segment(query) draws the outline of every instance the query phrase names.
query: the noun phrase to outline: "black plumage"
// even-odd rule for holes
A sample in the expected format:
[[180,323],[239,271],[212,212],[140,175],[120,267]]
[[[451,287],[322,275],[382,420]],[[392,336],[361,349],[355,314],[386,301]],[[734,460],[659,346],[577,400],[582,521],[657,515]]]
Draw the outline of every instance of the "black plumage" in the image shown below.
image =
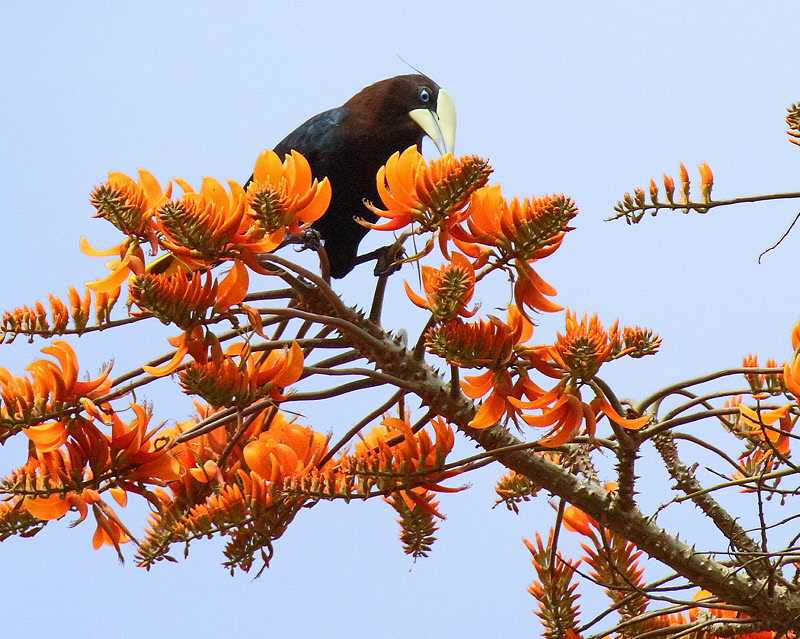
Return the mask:
[[450,96],[428,77],[420,74],[393,77],[368,86],[348,100],[343,106],[329,110],[312,117],[282,140],[273,150],[282,158],[293,149],[304,155],[309,163],[314,177],[320,179],[327,177],[331,183],[332,195],[328,211],[312,225],[321,234],[330,264],[332,277],[342,278],[359,263],[358,246],[368,230],[354,221],[355,216],[374,222],[378,217],[363,205],[364,199],[380,204],[375,177],[377,172],[393,153],[400,152],[413,145],[421,146],[423,137],[427,135],[432,139],[441,153],[452,152],[455,130],[455,110]]

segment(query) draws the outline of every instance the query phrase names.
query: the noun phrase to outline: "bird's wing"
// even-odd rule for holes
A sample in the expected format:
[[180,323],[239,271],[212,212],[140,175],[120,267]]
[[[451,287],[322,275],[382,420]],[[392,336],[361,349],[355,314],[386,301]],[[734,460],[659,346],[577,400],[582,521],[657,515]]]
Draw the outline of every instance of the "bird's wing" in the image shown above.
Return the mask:
[[304,155],[313,168],[317,153],[333,148],[337,136],[339,124],[351,111],[343,107],[338,107],[321,113],[312,117],[284,138],[273,150],[282,158],[293,149]]

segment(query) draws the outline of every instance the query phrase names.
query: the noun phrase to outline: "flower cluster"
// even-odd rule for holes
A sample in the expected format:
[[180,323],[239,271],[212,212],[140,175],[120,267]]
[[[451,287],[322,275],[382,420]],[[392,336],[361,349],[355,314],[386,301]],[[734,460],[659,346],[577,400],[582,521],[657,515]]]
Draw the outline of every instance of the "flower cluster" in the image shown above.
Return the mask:
[[[527,590],[539,601],[541,619],[545,628],[544,636],[578,638],[579,616],[578,595],[574,592],[577,585],[571,581],[582,563],[590,567],[589,578],[595,583],[604,587],[612,608],[620,614],[620,627],[625,627],[625,636],[638,636],[650,632],[667,635],[663,631],[673,626],[685,628],[686,618],[682,613],[653,614],[647,611],[646,585],[643,579],[644,567],[639,563],[642,553],[634,545],[603,527],[594,519],[572,504],[563,509],[561,521],[564,528],[584,536],[587,541],[580,544],[585,553],[578,561],[564,557],[553,548],[554,532],[551,528],[548,544],[543,544],[537,532],[535,545],[527,540],[523,540],[532,554],[538,577]],[[612,494],[617,487],[611,483],[604,487]],[[694,621],[694,615],[690,610],[690,619]],[[553,557],[558,561],[551,565]]]
[[[422,557],[429,548],[435,528],[432,517],[441,517],[432,498],[434,491],[451,491],[438,483],[457,474],[458,470],[444,470],[444,460],[454,444],[454,431],[440,419],[431,420],[432,435],[426,428],[414,434],[407,420],[389,417],[363,437],[352,453],[346,452],[335,459],[328,454],[328,436],[289,420],[280,412],[270,408],[262,411],[246,425],[234,445],[227,445],[224,425],[180,445],[175,451],[175,457],[188,472],[168,484],[171,494],[161,491],[159,512],[152,514],[147,536],[138,549],[140,565],[147,565],[166,557],[169,545],[223,532],[231,537],[226,553],[231,559],[230,565],[249,570],[255,551],[270,547],[301,507],[326,499],[384,496],[401,516],[402,538],[409,554]],[[198,405],[198,418],[179,425],[173,436],[181,438],[201,421],[214,418],[217,412]],[[259,536],[245,544],[248,530],[261,529]]]
[[[17,335],[26,335],[31,339],[35,336],[47,337],[72,333],[79,335],[87,328],[92,304],[92,291],[88,286],[82,298],[74,287],[70,286],[67,293],[68,305],[59,297],[49,294],[49,311],[41,301],[36,301],[30,308],[26,305],[4,312],[0,321],[0,344],[12,342]],[[109,321],[111,311],[118,299],[118,291],[94,293],[95,321],[99,327]]]
[[[70,509],[79,512],[78,523],[87,517],[88,507],[92,506],[97,526],[93,541],[95,548],[105,544],[113,546],[119,551],[119,545],[129,540],[131,536],[114,511],[100,496],[101,491],[108,490],[118,504],[125,506],[128,492],[145,496],[150,493],[145,486],[179,479],[183,469],[172,452],[173,439],[158,433],[160,427],[151,428],[151,414],[146,407],[133,403],[129,405],[135,417],[127,422],[109,407],[98,408],[90,399],[84,398],[81,402],[84,414],[62,419],[54,419],[23,429],[32,444],[25,464],[0,482],[3,491],[11,495],[10,502],[42,522],[62,518]],[[13,513],[6,511],[2,522]]]
[[539,603],[538,615],[544,626],[543,636],[549,639],[563,638],[578,639],[580,636],[575,629],[578,625],[579,609],[577,602],[579,594],[575,592],[578,584],[573,581],[576,569],[580,563],[563,557],[559,551],[552,553],[552,546],[554,535],[551,529],[548,543],[544,544],[537,531],[535,545],[526,539],[522,539],[532,556],[531,560],[537,573],[537,578],[528,588],[528,592],[536,598]]
[[297,233],[321,217],[328,207],[331,196],[331,187],[327,177],[320,182],[312,179],[311,170],[307,160],[298,152],[292,151],[283,162],[273,151],[266,150],[259,155],[255,165],[252,181],[247,188],[249,215],[252,225],[249,233],[255,238],[268,237],[273,249],[280,245],[286,233]]
[[421,266],[421,273],[426,299],[424,299],[412,291],[407,282],[404,283],[407,294],[412,302],[418,307],[430,310],[435,322],[448,322],[458,317],[472,317],[478,309],[467,310],[466,306],[472,298],[476,280],[473,266],[465,256],[459,253],[453,253],[449,264],[438,269],[425,265]]
[[414,145],[401,153],[394,153],[377,174],[378,193],[387,210],[382,210],[372,205],[367,205],[375,214],[391,220],[383,224],[364,224],[370,228],[381,230],[397,230],[411,224],[417,224],[422,231],[440,231],[443,240],[447,238],[447,233],[461,218],[471,195],[486,184],[491,170],[487,162],[475,156],[467,156],[457,159],[448,154],[427,163]]
[[[105,369],[98,377],[90,381],[79,381],[77,357],[71,346],[63,340],[55,340],[52,345],[43,348],[42,352],[53,357],[56,361],[49,359],[36,359],[25,368],[31,375],[22,377],[12,375],[6,368],[0,367],[0,419],[4,425],[3,429],[13,429],[23,426],[32,427],[45,421],[60,416],[66,408],[78,405],[82,399],[98,397],[107,392],[110,387],[108,376],[110,368]],[[0,442],[9,435],[0,431]]]
[[706,162],[699,165],[701,199],[700,203],[692,202],[690,198],[690,181],[687,169],[683,163],[679,163],[679,189],[677,202],[675,198],[675,180],[672,176],[663,175],[666,202],[660,202],[659,197],[659,190],[655,180],[651,179],[649,187],[649,203],[647,202],[644,190],[640,188],[635,189],[633,195],[627,192],[614,208],[617,214],[614,219],[624,216],[628,224],[637,224],[644,216],[649,211],[654,217],[660,209],[680,209],[687,213],[692,208],[704,213],[708,207],[704,206],[711,203],[711,191],[713,187],[713,173]]
[[[626,355],[638,357],[655,352],[660,342],[658,337],[640,328],[619,330],[617,322],[606,331],[595,314],[590,320],[585,315],[579,322],[575,313],[566,312],[566,332],[558,335],[556,343],[551,346],[526,346],[534,328],[518,307],[511,305],[508,309],[506,323],[495,317],[468,323],[456,320],[434,326],[426,334],[426,344],[429,351],[462,368],[487,368],[481,375],[465,376],[461,388],[468,397],[475,399],[487,396],[469,425],[474,428],[486,428],[505,418],[519,427],[519,419],[531,426],[550,428],[549,432],[538,442],[545,446],[557,447],[572,439],[584,427],[590,437],[594,436],[597,418],[603,413],[616,425],[629,429],[640,429],[649,419],[644,416],[623,416],[604,395],[600,388],[595,386],[595,398],[589,403],[582,401],[580,386],[591,382],[604,362]],[[560,382],[548,391],[543,390],[529,377],[532,369]],[[541,408],[541,416],[526,412]]]
[[205,363],[195,362],[180,371],[178,376],[185,393],[201,396],[213,407],[230,406],[246,407],[264,396],[269,396],[275,403],[284,400],[281,389],[297,381],[302,374],[304,358],[300,348],[295,341],[285,352],[278,349],[263,353],[251,353],[241,343],[237,343],[228,348],[225,353],[212,358]]
[[[273,151],[264,151],[256,161],[252,180],[246,189],[229,179],[227,189],[217,180],[205,177],[199,191],[195,191],[185,180],[174,178],[184,192],[179,199],[172,198],[172,181],[164,191],[150,173],[140,169],[138,183],[120,173],[110,173],[108,181],[94,190],[91,201],[98,211],[97,216],[107,219],[127,236],[123,242],[107,250],[94,250],[84,238],[80,244],[84,253],[93,256],[116,256],[108,265],[110,272],[106,278],[86,284],[96,292],[113,293],[130,276],[186,274],[210,269],[222,261],[232,261],[234,265],[226,281],[221,283],[215,308],[222,312],[243,298],[248,286],[246,267],[257,272],[264,273],[254,255],[271,251],[280,246],[286,233],[297,233],[319,218],[329,206],[331,191],[329,181],[312,179],[310,166],[303,156],[294,151],[282,161]],[[141,244],[147,242],[154,250],[161,248],[167,253],[147,266]],[[169,288],[181,285],[180,281],[163,284]],[[148,300],[140,298],[136,302],[148,306]],[[140,288],[146,283],[141,280],[136,286]]]

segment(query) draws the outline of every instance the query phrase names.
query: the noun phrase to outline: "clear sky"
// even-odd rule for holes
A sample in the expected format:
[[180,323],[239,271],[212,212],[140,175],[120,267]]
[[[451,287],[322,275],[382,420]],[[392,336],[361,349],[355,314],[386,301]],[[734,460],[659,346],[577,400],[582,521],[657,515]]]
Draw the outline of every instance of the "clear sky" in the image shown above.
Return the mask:
[[[102,260],[84,257],[77,248],[81,234],[99,248],[119,241],[110,225],[93,219],[88,193],[114,169],[132,175],[143,166],[163,183],[177,175],[198,186],[203,175],[246,180],[256,156],[310,116],[341,104],[366,84],[410,70],[399,56],[432,77],[452,94],[458,111],[457,153],[489,157],[506,196],[563,192],[578,201],[576,229],[539,271],[558,291],[558,303],[626,324],[649,326],[665,340],[660,356],[612,365],[604,375],[623,396],[641,397],[667,383],[741,362],[743,354],[790,358],[789,330],[800,312],[793,262],[800,244],[799,230],[757,265],[757,255],[781,236],[797,210],[791,203],[762,204],[700,215],[662,214],[635,227],[605,221],[622,195],[686,164],[697,184],[696,164],[706,161],[714,172],[716,198],[796,190],[800,149],[786,142],[785,108],[800,99],[796,58],[799,8],[796,2],[628,2],[264,2],[234,3],[11,2],[0,0],[0,184],[2,207],[0,310],[31,303],[103,274]],[[64,521],[51,524],[34,539],[9,539],[0,546],[0,569],[7,591],[1,635],[23,637],[58,628],[58,637],[226,636],[465,637],[531,637],[540,631],[526,589],[534,573],[521,537],[549,527],[553,511],[543,498],[516,515],[491,507],[500,468],[490,467],[472,477],[473,490],[441,497],[446,516],[430,558],[413,564],[402,552],[392,511],[382,503],[321,505],[301,514],[277,545],[272,567],[259,579],[224,572],[219,541],[194,544],[187,562],[159,565],[148,574],[129,563],[120,568],[112,550],[92,551],[90,523],[68,531]],[[141,356],[164,353],[163,331],[150,326],[146,332],[74,340],[82,366],[93,370],[113,357],[118,372]],[[171,386],[152,394],[159,419],[186,417],[188,404]],[[366,305],[372,275],[361,268],[338,285],[348,303]],[[0,364],[18,373],[45,343],[20,344],[0,348]],[[356,418],[328,408],[313,426],[341,434]],[[3,474],[24,461],[19,445],[0,449]],[[534,340],[550,342],[563,319],[543,317]],[[142,509],[123,513],[133,530],[142,524]],[[406,311],[398,310],[386,323],[402,327]],[[389,295],[403,296],[400,276],[392,282]]]

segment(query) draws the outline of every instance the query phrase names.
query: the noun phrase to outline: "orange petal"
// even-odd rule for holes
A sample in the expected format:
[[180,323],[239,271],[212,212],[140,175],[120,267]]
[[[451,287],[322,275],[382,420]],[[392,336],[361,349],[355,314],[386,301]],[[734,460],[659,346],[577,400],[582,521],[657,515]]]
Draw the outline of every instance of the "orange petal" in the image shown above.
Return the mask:
[[88,256],[94,257],[115,256],[119,255],[123,247],[129,240],[125,240],[119,244],[105,250],[98,250],[93,248],[85,237],[81,236],[79,245],[81,252]]
[[64,516],[69,509],[71,505],[68,499],[62,499],[60,495],[55,494],[48,497],[25,497],[23,501],[23,506],[27,512],[38,519],[43,520],[47,520],[58,519]]
[[477,399],[483,396],[493,388],[494,384],[494,372],[489,370],[477,376],[465,376],[461,384],[462,390],[466,395],[472,399]]
[[160,377],[165,376],[175,371],[180,365],[183,359],[188,352],[188,348],[186,344],[182,344],[176,351],[171,360],[165,364],[159,367],[154,367],[143,365],[142,368],[145,372],[154,377]]
[[111,293],[119,289],[121,285],[131,272],[129,266],[131,259],[131,255],[126,255],[111,272],[107,277],[102,280],[97,279],[92,282],[86,282],[86,286],[91,289],[96,293]]
[[627,419],[618,414],[613,407],[603,395],[597,397],[599,408],[610,420],[626,429],[637,430],[646,425],[650,418],[646,415],[635,419]]
[[505,412],[506,406],[505,399],[498,393],[495,390],[482,404],[472,421],[467,425],[473,428],[480,429],[488,427],[494,424],[500,420]]
[[304,361],[303,353],[297,342],[293,342],[286,357],[286,363],[284,367],[272,380],[275,384],[281,387],[285,387],[297,381],[302,374]]
[[67,431],[63,422],[57,421],[53,421],[23,429],[24,432],[34,444],[39,451],[44,452],[51,452],[57,449],[67,441]]
[[249,277],[247,269],[242,261],[234,259],[232,267],[226,276],[220,283],[218,289],[217,302],[214,308],[219,311],[223,311],[241,302],[244,298],[247,292],[249,284]]

